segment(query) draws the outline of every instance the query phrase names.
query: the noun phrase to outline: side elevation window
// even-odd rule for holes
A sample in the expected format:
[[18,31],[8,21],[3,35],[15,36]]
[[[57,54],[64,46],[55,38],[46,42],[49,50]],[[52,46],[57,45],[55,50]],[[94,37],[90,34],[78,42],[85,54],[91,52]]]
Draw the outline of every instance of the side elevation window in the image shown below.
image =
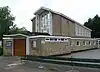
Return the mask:
[[78,40],[76,43],[77,46],[80,46],[80,42]]
[[91,41],[89,41],[89,45],[91,45]]
[[57,41],[57,38],[50,38],[50,41]]
[[66,42],[68,42],[68,39],[65,39]]
[[36,41],[31,42],[33,43],[33,47],[36,47]]
[[64,41],[64,38],[61,38],[61,41]]
[[83,41],[83,45],[86,45],[86,41]]
[[50,40],[48,37],[46,40]]
[[70,42],[70,46],[72,46],[73,45],[71,40]]
[[96,41],[94,41],[94,45],[96,45]]

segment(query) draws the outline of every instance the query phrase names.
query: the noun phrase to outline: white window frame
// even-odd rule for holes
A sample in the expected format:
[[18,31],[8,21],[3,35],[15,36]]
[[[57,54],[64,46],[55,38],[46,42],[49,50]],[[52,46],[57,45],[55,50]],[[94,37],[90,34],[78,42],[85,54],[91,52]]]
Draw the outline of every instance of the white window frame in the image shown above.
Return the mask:
[[33,40],[32,42],[32,46],[33,48],[38,46],[36,44],[36,41]]
[[96,41],[95,42],[94,40],[93,45],[96,45]]
[[[78,46],[81,46],[80,45],[80,41],[78,41],[76,42],[77,47]],[[77,42],[78,42],[79,42],[79,44],[77,46],[77,44]]]
[[70,41],[70,46],[73,46],[73,41]]
[[[45,38],[46,43],[47,42],[50,42],[50,38]],[[48,40],[47,41],[47,39],[48,39]]]
[[91,41],[89,41],[89,45],[91,46]]
[[83,42],[83,46],[87,46],[86,45],[86,41],[82,41],[85,42],[85,45]]
[[[46,42],[68,42],[68,39],[67,38],[52,38],[52,39],[54,39],[54,40],[50,40],[51,38],[45,38],[45,40]],[[48,39],[47,41],[46,39]],[[63,39],[63,40],[60,40]],[[55,39],[57,39],[55,40]]]

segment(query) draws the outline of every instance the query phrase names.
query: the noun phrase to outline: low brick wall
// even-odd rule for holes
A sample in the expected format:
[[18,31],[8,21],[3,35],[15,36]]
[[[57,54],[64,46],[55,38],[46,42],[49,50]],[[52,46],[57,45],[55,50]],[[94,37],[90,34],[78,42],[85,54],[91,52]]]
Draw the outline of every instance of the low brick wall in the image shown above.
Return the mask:
[[[58,41],[53,41],[55,42],[51,41],[45,41],[45,38],[36,38],[35,40],[35,38],[32,40],[30,40],[30,42],[33,41],[36,41],[36,47],[32,47],[32,43],[30,43],[30,45],[31,49],[30,47],[31,55],[40,56],[44,56],[55,55],[66,54],[70,54],[72,52],[82,51],[86,50],[90,50],[96,48],[97,48],[98,45],[96,45],[98,44],[94,45],[94,41],[92,40],[77,39],[70,39],[69,37],[68,42],[66,41],[60,41],[62,42]],[[79,45],[75,44],[78,42],[77,41],[79,41],[80,45]],[[86,43],[86,45],[83,44],[83,41],[87,42]],[[91,43],[92,44],[89,44],[89,40]]]

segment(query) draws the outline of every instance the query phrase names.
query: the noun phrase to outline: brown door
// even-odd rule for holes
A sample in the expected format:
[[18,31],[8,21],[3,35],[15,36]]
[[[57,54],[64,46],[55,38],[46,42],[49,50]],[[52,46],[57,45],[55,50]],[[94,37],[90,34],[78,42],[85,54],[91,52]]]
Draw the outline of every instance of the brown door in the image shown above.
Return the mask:
[[25,44],[26,46],[26,40],[24,39],[14,39],[14,51],[13,49],[14,56],[24,56],[25,55],[26,49]]

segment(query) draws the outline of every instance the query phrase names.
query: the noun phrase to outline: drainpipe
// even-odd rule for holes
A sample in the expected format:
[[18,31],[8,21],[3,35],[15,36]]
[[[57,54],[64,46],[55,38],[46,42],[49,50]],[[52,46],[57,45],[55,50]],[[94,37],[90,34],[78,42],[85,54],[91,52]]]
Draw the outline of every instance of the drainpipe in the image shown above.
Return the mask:
[[98,41],[98,49],[99,47],[99,39]]
[[30,48],[29,37],[26,37],[26,55],[30,55]]

